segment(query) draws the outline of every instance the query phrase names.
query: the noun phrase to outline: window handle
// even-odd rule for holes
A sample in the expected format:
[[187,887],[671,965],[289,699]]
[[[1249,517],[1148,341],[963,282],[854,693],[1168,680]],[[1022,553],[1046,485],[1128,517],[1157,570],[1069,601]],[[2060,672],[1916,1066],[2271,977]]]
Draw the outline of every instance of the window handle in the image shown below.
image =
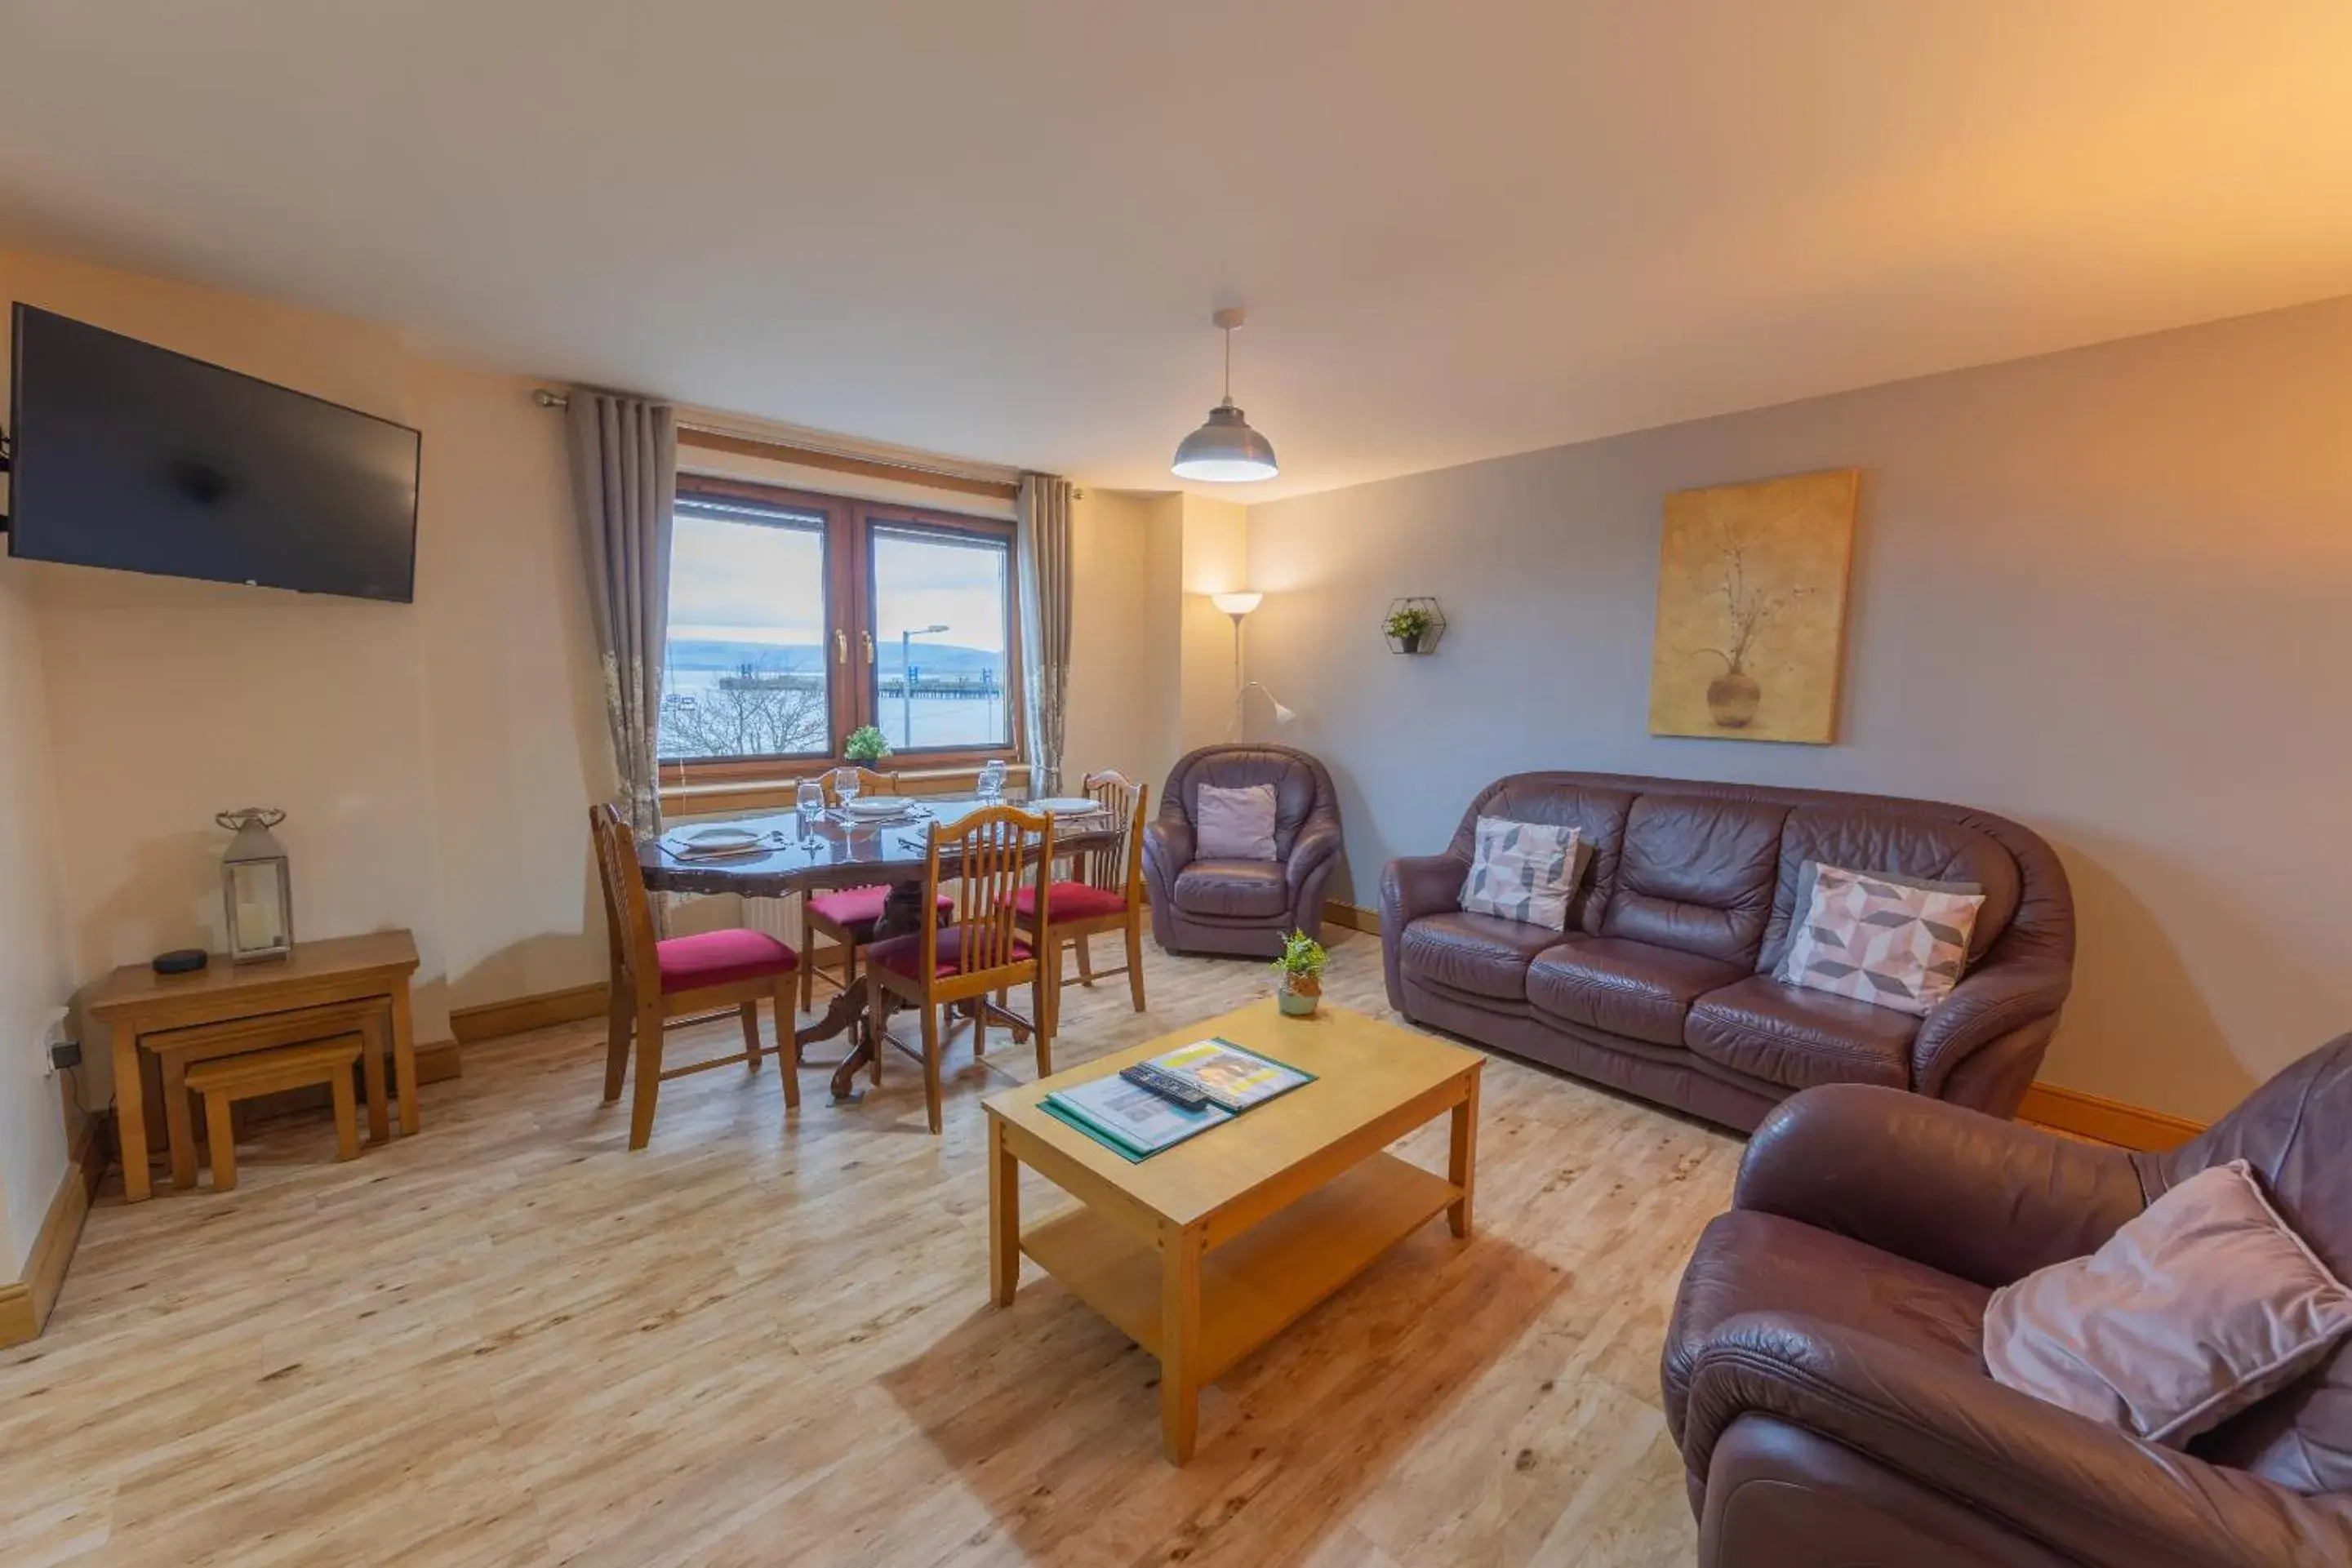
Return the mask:
[[875,646],[871,630],[860,632],[863,642],[865,661],[870,665],[874,664],[876,659]]
[[845,631],[835,630],[837,662],[845,665],[847,659],[847,642]]

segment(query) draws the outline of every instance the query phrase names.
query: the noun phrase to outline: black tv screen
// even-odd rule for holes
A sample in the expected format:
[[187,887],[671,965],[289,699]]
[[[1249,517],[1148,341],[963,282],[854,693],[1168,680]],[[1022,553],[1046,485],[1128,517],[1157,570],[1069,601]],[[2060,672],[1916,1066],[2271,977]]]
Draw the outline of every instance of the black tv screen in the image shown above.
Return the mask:
[[404,426],[19,303],[14,312],[10,553],[20,558],[402,602],[413,601],[420,434]]

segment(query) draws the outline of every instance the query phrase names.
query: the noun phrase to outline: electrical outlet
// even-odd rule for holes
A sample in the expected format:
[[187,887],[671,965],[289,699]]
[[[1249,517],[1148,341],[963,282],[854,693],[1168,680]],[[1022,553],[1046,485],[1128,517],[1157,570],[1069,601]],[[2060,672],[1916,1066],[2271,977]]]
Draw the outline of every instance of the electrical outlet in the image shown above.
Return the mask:
[[60,1067],[77,1065],[79,1060],[79,1045],[72,1040],[69,1009],[60,1007],[51,1010],[44,1020],[38,1041],[44,1076],[53,1075]]

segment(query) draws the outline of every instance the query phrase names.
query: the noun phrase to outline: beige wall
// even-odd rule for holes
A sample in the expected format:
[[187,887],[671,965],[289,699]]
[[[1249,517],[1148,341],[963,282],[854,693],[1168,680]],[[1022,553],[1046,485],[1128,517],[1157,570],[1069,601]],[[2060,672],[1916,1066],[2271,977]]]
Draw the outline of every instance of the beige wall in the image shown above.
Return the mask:
[[1181,649],[1182,664],[1178,753],[1230,738],[1234,706],[1234,626],[1230,617],[1215,608],[1209,596],[1248,587],[1247,513],[1243,506],[1187,494],[1182,497],[1182,587]]
[[56,821],[41,652],[23,567],[0,559],[0,1284],[17,1280],[66,1168],[67,1143],[57,1082],[46,1076],[38,1041],[51,1011],[67,1002],[72,985],[58,876]]
[[[1270,593],[1252,625],[1251,666],[1304,714],[1295,737],[1330,763],[1341,790],[1354,900],[1372,904],[1385,860],[1437,848],[1478,786],[1513,768],[1569,766],[1953,798],[2019,817],[2053,841],[2072,874],[2083,928],[2077,991],[2043,1074],[2053,1082],[2192,1117],[2218,1114],[2255,1082],[2352,1024],[2352,841],[2344,829],[2352,760],[2346,606],[2352,601],[2352,298],[1266,505],[1250,513],[1251,584]],[[1841,743],[1826,748],[1649,737],[1644,714],[1662,496],[1679,487],[1844,465],[1864,470]],[[1378,622],[1391,597],[1436,594],[1451,624],[1436,657],[1389,655]]]

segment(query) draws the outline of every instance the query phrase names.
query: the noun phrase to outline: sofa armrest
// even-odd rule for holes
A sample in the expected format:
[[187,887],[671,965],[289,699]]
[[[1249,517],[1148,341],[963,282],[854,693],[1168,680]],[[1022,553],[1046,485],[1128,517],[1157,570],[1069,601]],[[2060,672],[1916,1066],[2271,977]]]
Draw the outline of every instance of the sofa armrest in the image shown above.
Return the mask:
[[2058,1013],[2071,990],[2072,970],[2069,963],[2040,957],[1992,962],[1968,974],[1924,1021],[1912,1045],[1912,1082],[1920,1094],[1939,1095],[1948,1078],[1976,1051],[2023,1026]]
[[1294,898],[1311,878],[1318,891],[1342,845],[1342,833],[1336,821],[1319,820],[1311,821],[1295,839],[1285,872]]
[[1406,925],[1426,915],[1459,910],[1459,896],[1469,870],[1468,862],[1449,853],[1433,856],[1394,858],[1383,868],[1381,888],[1381,912],[1383,935],[1401,934]]
[[1750,1139],[1736,1184],[1734,1207],[1774,1213],[1837,1233],[1987,1286],[2008,1284],[2045,1265],[2092,1253],[2147,1203],[2136,1169],[2125,1152],[2064,1139],[1956,1105],[1883,1086],[1830,1085],[1801,1092],[1770,1112]]
[[1916,1482],[1956,1498],[2073,1560],[2116,1568],[2210,1568],[2213,1564],[2352,1563],[2352,1501],[2336,1495],[2305,1498],[2254,1477],[2138,1440],[1995,1383],[1970,1362],[1939,1357],[1796,1314],[1757,1312],[1727,1319],[1694,1354],[1681,1444],[1692,1474],[1704,1476],[1717,1439],[1742,1414],[1769,1414],[1836,1442]]

